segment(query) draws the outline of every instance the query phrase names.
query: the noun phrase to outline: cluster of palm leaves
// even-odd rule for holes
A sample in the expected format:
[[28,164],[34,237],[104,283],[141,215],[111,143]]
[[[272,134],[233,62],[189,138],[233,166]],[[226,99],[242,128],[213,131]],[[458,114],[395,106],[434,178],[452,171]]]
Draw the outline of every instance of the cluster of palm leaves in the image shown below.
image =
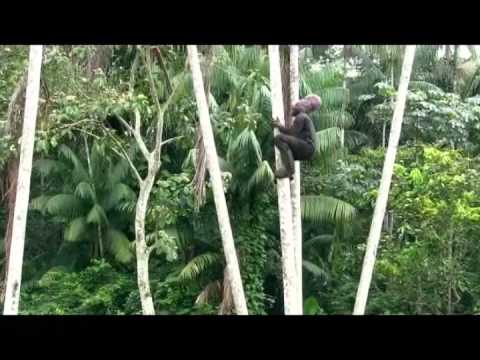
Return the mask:
[[[212,119],[214,123],[222,170],[233,174],[229,189],[232,198],[242,200],[231,202],[237,207],[255,199],[255,195],[267,189],[274,189],[274,177],[272,168],[273,152],[268,64],[268,57],[265,49],[253,46],[220,47],[216,52],[214,69],[212,74],[211,95]],[[349,90],[343,86],[343,74],[341,64],[331,63],[320,67],[310,64],[303,64],[301,70],[301,97],[314,92],[322,97],[323,103],[321,111],[313,115],[313,120],[317,129],[318,146],[316,159],[311,166],[328,169],[343,152],[347,138],[354,138],[354,134],[346,135],[353,122],[352,115],[346,110],[349,99]],[[316,223],[342,223],[350,221],[355,213],[354,207],[344,201],[323,194],[308,194],[302,197],[303,219]],[[223,258],[217,252],[211,249],[190,259],[180,273],[180,278],[184,280],[193,280],[212,267],[221,263]],[[209,283],[199,298],[208,298],[208,292],[222,290]],[[307,270],[313,267],[306,264]]]
[[66,145],[60,145],[58,149],[58,159],[40,159],[35,162],[34,167],[38,172],[45,182],[54,182],[62,184],[62,192],[39,196],[31,200],[31,208],[51,217],[58,222],[64,224],[64,241],[72,243],[89,242],[92,256],[103,257],[107,252],[120,262],[125,263],[129,262],[133,256],[131,244],[127,235],[129,222],[124,220],[132,214],[136,197],[135,193],[126,182],[129,175],[129,164],[124,160],[113,161],[105,150],[104,146],[94,143],[90,151],[87,146],[86,153],[83,159]]
[[[213,118],[219,128],[226,123],[232,125],[223,135],[226,143],[222,160],[223,170],[232,173],[231,192],[242,195],[254,193],[274,184],[272,165],[273,154],[272,131],[270,124],[271,112],[268,59],[265,49],[255,46],[233,46],[219,49],[212,77],[212,91],[215,102]],[[332,63],[319,68],[305,63],[300,71],[301,77],[300,91],[302,96],[312,93],[320,95],[323,101],[322,110],[312,115],[317,131],[318,156],[313,166],[327,167],[335,161],[337,154],[341,154],[346,139],[354,139],[356,134],[345,132],[353,123],[353,119],[346,106],[349,101],[349,90],[342,86],[343,78],[342,68],[338,64]],[[304,201],[304,217],[320,221],[341,221],[351,219],[355,210],[345,202],[324,196],[305,196]]]

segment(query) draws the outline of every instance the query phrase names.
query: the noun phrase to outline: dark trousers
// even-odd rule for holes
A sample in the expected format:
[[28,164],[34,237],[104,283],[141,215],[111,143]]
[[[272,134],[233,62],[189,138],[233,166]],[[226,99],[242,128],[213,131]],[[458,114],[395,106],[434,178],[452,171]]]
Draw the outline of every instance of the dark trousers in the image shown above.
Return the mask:
[[314,156],[315,150],[314,145],[297,137],[284,134],[279,134],[274,137],[274,143],[280,152],[282,161],[289,176],[293,175],[294,169],[294,161],[297,160],[303,161],[304,160],[310,160]]

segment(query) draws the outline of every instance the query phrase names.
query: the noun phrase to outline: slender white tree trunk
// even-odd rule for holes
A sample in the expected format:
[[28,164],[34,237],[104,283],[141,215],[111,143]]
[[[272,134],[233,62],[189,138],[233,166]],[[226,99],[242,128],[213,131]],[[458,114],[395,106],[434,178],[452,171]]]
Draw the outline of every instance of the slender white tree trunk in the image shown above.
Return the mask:
[[232,295],[237,315],[248,315],[247,306],[237,257],[234,243],[224,191],[215,143],[204,88],[203,80],[198,57],[198,53],[196,45],[187,45],[189,61],[192,73],[194,91],[198,109],[200,126],[201,128],[206,156],[207,166],[210,176],[216,209],[227,267],[228,274],[228,278],[231,282]]
[[356,315],[364,315],[376,258],[376,254],[381,233],[382,225],[386,209],[391,181],[399,140],[401,133],[401,129],[406,102],[409,82],[413,64],[416,46],[412,45],[406,47],[401,75],[391,127],[387,150],[380,184],[369,235],[358,289],[353,314]]
[[17,193],[15,205],[8,270],[4,308],[4,315],[14,315],[18,314],[24,250],[26,226],[29,199],[32,164],[39,95],[42,58],[43,47],[39,45],[30,46],[30,54],[23,127],[21,143],[17,189]]
[[150,173],[147,176],[140,185],[140,189],[136,207],[135,222],[136,246],[137,272],[137,280],[142,308],[143,315],[155,315],[153,300],[150,289],[149,276],[149,260],[151,249],[147,244],[145,234],[145,221],[149,197],[153,186],[155,175]]
[[[289,178],[277,179],[278,204],[279,208],[280,224],[282,259],[282,266],[284,293],[284,310],[286,315],[293,315],[300,314],[298,303],[297,288],[298,281],[296,276],[295,253],[295,244],[293,236],[291,195]],[[279,49],[279,45],[268,45],[270,68],[270,77],[272,104],[272,117],[278,119],[283,126],[285,124],[284,115],[282,90]],[[278,168],[282,166],[281,158],[278,150],[275,147],[276,167]],[[274,129],[274,135],[278,135],[278,130]]]
[[[292,216],[293,234],[295,246],[295,261],[297,276],[297,288],[298,314],[303,314],[303,287],[302,264],[302,249],[303,245],[302,236],[301,209],[301,199],[300,186],[301,182],[300,161],[295,161],[295,169],[293,182],[291,182],[290,187],[292,203]],[[298,100],[299,100],[299,45],[290,45],[290,100],[292,104]]]
[[170,94],[162,106],[157,93],[157,87],[152,72],[152,65],[150,57],[150,49],[147,49],[144,58],[140,52],[136,55],[130,74],[130,92],[132,95],[135,82],[135,75],[137,71],[139,59],[142,59],[145,66],[150,87],[150,91],[157,111],[157,120],[154,150],[150,152],[147,147],[141,135],[141,116],[138,109],[134,109],[135,119],[133,128],[124,118],[117,114],[119,120],[134,138],[143,156],[148,164],[148,172],[144,180],[140,175],[137,169],[124,149],[120,146],[122,152],[124,157],[128,162],[139,184],[140,189],[136,207],[135,220],[135,238],[137,265],[137,280],[142,308],[143,315],[155,315],[152,295],[150,290],[149,277],[149,257],[156,244],[148,245],[146,241],[145,230],[145,222],[149,198],[154,184],[155,178],[161,166],[161,154],[162,146],[174,140],[174,138],[163,141],[163,133],[164,115],[174,98],[179,88],[179,83],[172,86]]

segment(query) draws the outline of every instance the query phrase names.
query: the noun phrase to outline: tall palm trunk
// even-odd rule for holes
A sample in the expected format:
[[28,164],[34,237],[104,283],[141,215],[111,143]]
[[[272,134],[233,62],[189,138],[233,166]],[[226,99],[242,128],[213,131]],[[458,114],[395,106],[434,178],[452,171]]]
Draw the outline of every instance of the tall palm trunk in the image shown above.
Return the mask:
[[412,45],[406,47],[401,75],[391,127],[387,150],[384,163],[382,175],[369,235],[367,241],[367,246],[365,255],[353,313],[355,315],[364,315],[375,262],[378,245],[380,238],[383,221],[387,204],[392,175],[400,136],[404,112],[406,104],[407,94],[414,58],[416,46]]
[[[2,271],[2,285],[1,290],[0,303],[4,304],[6,282],[11,240],[16,196],[19,160],[17,155],[13,155],[8,161],[5,171],[4,190],[3,198],[7,211],[7,221],[4,242],[5,261]],[[22,106],[24,105],[25,91],[27,76],[27,71],[21,77],[10,100],[7,111],[6,120],[5,133],[14,139],[20,138],[21,123],[21,119],[23,112]]]
[[[204,204],[206,191],[205,190],[206,160],[206,158],[201,129],[198,125],[197,128],[197,138],[195,147],[196,151],[195,172],[193,182],[195,198],[195,204],[197,210]],[[202,70],[204,83],[205,93],[207,96],[207,106],[209,106],[209,98],[211,81],[210,81],[213,59],[215,48],[214,44],[207,47],[205,53],[205,57]]]
[[215,143],[205,94],[203,81],[198,56],[197,48],[194,44],[187,47],[189,61],[193,79],[194,91],[198,109],[200,125],[202,133],[207,162],[207,166],[211,179],[214,198],[226,262],[228,274],[228,278],[231,283],[231,289],[237,315],[248,315],[247,306],[237,257],[229,217],[224,191]]
[[[295,246],[295,260],[297,280],[297,310],[299,314],[303,314],[303,287],[302,264],[302,256],[303,244],[302,233],[301,210],[301,182],[300,161],[295,161],[294,176],[293,180],[290,185],[292,208],[292,218],[293,234]],[[289,77],[290,82],[289,91],[289,105],[299,100],[299,46],[297,45],[290,46]]]
[[35,134],[39,96],[42,56],[42,45],[35,45],[30,47],[30,54],[23,127],[21,145],[18,175],[16,197],[11,240],[4,308],[4,314],[9,315],[14,315],[18,314],[24,249],[29,197]]
[[[295,257],[295,245],[293,236],[290,182],[288,178],[277,179],[278,204],[279,208],[282,257],[282,264],[284,295],[284,301],[285,315],[300,314],[297,298],[297,288],[298,282],[296,274]],[[281,77],[279,47],[278,45],[268,45],[270,68],[270,77],[272,104],[272,114],[273,118],[278,119],[283,126],[285,124],[284,115]],[[278,169],[281,165],[281,158],[278,150],[275,148],[276,166]],[[278,129],[274,129],[274,136],[278,133]]]

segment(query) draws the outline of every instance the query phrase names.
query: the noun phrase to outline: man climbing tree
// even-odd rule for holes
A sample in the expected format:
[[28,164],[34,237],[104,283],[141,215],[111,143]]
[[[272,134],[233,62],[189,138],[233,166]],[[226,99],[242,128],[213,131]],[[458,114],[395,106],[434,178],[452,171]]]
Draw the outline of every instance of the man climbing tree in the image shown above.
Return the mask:
[[309,95],[292,106],[292,114],[295,118],[291,127],[283,127],[278,119],[273,119],[272,126],[278,128],[280,132],[274,139],[275,146],[279,149],[284,167],[276,170],[275,174],[277,178],[281,178],[292,177],[294,173],[294,161],[297,160],[303,161],[312,159],[314,155],[316,146],[316,133],[313,123],[308,114],[320,108],[321,104],[321,99],[316,95]]

